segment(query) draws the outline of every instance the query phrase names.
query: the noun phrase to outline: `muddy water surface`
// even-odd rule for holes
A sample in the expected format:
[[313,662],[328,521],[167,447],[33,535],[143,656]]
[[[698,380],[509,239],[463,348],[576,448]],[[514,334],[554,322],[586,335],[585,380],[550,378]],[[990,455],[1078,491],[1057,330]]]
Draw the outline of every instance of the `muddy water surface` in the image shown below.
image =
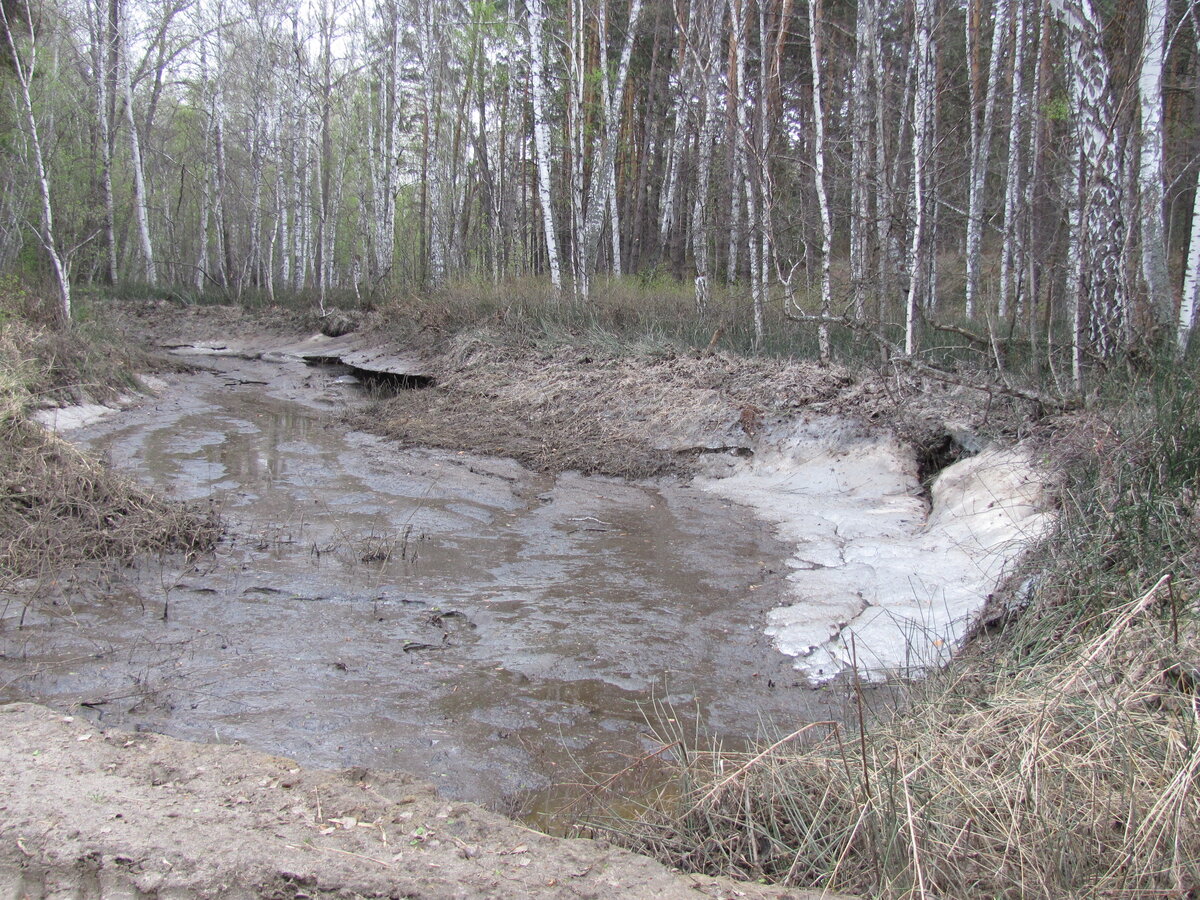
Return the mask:
[[38,586],[6,608],[0,632],[0,695],[81,708],[105,724],[152,729],[202,741],[239,741],[319,767],[361,765],[411,770],[434,780],[447,795],[500,804],[522,791],[609,772],[659,748],[653,732],[667,718],[731,741],[825,717],[841,697],[808,689],[762,634],[765,612],[779,602],[786,549],[743,508],[675,483],[635,484],[570,474],[555,478],[532,473],[509,461],[432,451],[405,451],[383,440],[345,430],[332,415],[359,399],[333,372],[296,365],[209,358],[209,372],[177,378],[160,398],[70,434],[139,479],[185,499],[218,504],[229,530],[217,553],[184,567],[179,560],[143,560],[136,567],[73,576]]

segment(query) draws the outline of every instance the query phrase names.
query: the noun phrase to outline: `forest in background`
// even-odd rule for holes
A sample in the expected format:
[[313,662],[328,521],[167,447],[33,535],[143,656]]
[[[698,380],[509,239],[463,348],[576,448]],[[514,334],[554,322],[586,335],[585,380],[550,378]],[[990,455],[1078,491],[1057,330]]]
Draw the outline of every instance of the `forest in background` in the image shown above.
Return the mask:
[[830,357],[830,328],[861,328],[911,356],[934,325],[987,349],[1018,342],[1045,356],[1059,382],[1079,389],[1090,367],[1160,343],[1186,349],[1195,316],[1200,240],[1196,133],[1200,12],[1182,0],[859,0],[353,0],[29,0],[5,0],[3,20],[6,65],[0,203],[0,267],[49,274],[67,318],[72,284],[136,284],[233,298],[305,293],[323,310],[330,295],[372,298],[463,283],[544,277],[562,303],[588,304],[597,279],[636,275],[644,284],[672,278],[694,285],[696,316],[705,317],[716,294],[744,310],[761,340],[765,310],[779,308],[818,334],[820,356]]

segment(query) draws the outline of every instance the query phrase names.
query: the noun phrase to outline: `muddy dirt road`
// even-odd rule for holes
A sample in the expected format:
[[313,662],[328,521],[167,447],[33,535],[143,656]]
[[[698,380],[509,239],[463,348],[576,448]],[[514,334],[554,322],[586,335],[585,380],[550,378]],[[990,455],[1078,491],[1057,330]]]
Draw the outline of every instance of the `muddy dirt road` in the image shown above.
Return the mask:
[[[969,404],[930,392],[918,425],[888,428],[882,392],[804,364],[673,356],[600,360],[573,348],[509,354],[478,338],[451,341],[425,376],[405,383],[437,386],[369,406],[347,370],[306,364],[278,347],[298,337],[275,334],[268,346],[187,357],[198,371],[168,375],[155,398],[70,432],[72,438],[166,495],[219,508],[228,531],[213,555],[79,568],[7,590],[0,613],[0,702],[0,731],[0,889],[15,896],[694,896],[807,896],[796,892],[674,877],[649,862],[594,843],[556,843],[472,805],[471,800],[559,829],[590,811],[587,784],[624,769],[614,786],[627,795],[655,779],[654,761],[675,751],[675,739],[732,744],[842,717],[844,690],[808,684],[844,677],[857,648],[871,647],[874,673],[917,668],[948,655],[1008,564],[1045,524],[1046,481],[1021,452],[987,450],[944,469],[923,499],[913,435],[971,435]],[[937,652],[911,656],[914,633]],[[191,329],[208,321],[197,314],[175,324]],[[866,690],[867,703],[887,703],[886,693]]]
[[762,632],[766,612],[780,603],[787,551],[745,507],[674,482],[630,483],[599,477],[537,475],[509,461],[442,451],[402,450],[383,439],[348,431],[331,418],[362,399],[338,369],[210,356],[190,359],[206,371],[172,377],[159,397],[70,433],[71,438],[171,496],[218,504],[229,528],[216,554],[181,568],[176,560],[144,560],[136,568],[76,575],[40,588],[36,603],[10,607],[0,639],[2,697],[41,701],[105,725],[150,730],[198,741],[238,742],[318,767],[366,766],[412,772],[435,783],[445,796],[538,815],[580,792],[554,786],[602,777],[656,751],[677,732],[707,731],[727,743],[835,714],[843,703],[837,691],[812,692]]

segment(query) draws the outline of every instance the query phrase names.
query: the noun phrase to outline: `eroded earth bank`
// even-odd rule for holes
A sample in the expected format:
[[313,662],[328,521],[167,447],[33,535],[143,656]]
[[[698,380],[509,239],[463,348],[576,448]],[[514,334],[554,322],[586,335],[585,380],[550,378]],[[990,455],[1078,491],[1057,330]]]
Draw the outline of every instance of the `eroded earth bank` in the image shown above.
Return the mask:
[[52,411],[73,440],[171,496],[220,508],[227,534],[214,554],[65,573],[8,591],[1,632],[3,696],[53,707],[6,706],[4,849],[10,893],[52,894],[66,878],[112,896],[185,890],[201,894],[476,896],[670,896],[672,890],[763,895],[759,888],[677,878],[638,858],[588,842],[553,843],[465,801],[528,811],[587,795],[553,786],[595,780],[667,751],[675,737],[700,731],[731,743],[842,715],[843,693],[835,681],[854,661],[868,678],[938,662],[957,644],[1021,547],[1046,526],[1046,482],[1022,447],[985,447],[973,398],[942,389],[901,410],[885,388],[814,367],[658,351],[630,359],[579,346],[513,348],[477,332],[436,345],[393,347],[378,333],[316,338],[277,330],[228,310],[128,320],[190,370],[160,375],[155,396],[86,424]]

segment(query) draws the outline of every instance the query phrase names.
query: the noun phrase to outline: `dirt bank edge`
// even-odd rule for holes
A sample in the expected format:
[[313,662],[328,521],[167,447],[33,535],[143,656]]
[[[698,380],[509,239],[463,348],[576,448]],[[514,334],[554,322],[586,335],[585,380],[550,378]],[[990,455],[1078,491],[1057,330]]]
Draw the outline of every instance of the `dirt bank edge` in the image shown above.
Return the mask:
[[410,775],[353,769],[337,773],[304,769],[292,761],[235,746],[194,744],[152,734],[99,730],[91,723],[31,704],[19,703],[0,707],[0,897],[273,897],[544,898],[684,897],[834,899],[838,896],[676,873],[653,861],[599,841],[554,839],[534,832],[472,804],[448,802]]
[[410,445],[510,457],[537,471],[553,474],[571,470],[634,479],[671,475],[688,478],[714,459],[745,453],[762,430],[802,415],[838,415],[859,420],[916,448],[925,466],[941,467],[957,458],[966,443],[975,451],[995,437],[1005,442],[1027,431],[1030,417],[1042,413],[1012,396],[942,380],[828,366],[793,359],[741,356],[717,350],[693,350],[663,341],[622,341],[586,332],[533,336],[493,322],[451,331],[411,332],[379,314],[362,317],[337,339],[314,337],[314,321],[276,310],[254,313],[235,307],[177,307],[127,300],[105,310],[106,321],[131,340],[192,355],[186,346],[219,345],[228,354],[252,357],[319,340],[416,362],[434,388],[404,392],[347,416],[350,425]]

